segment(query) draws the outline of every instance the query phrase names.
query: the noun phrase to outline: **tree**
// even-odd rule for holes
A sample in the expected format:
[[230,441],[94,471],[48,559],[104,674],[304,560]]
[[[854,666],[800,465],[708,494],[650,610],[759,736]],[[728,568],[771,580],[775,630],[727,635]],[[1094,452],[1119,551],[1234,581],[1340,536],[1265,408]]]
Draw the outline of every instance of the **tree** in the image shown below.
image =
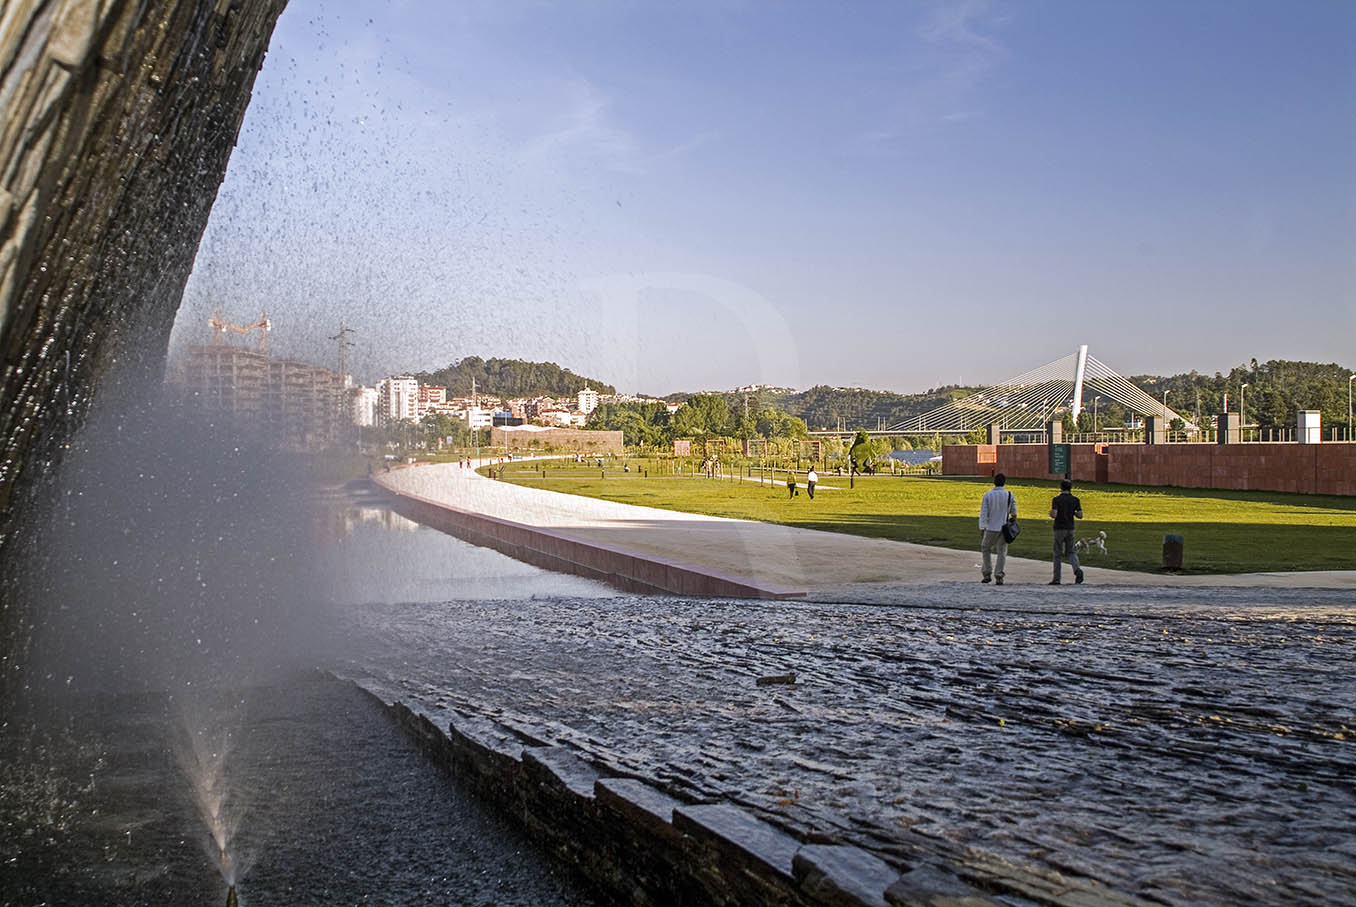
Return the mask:
[[631,446],[651,445],[656,446],[667,446],[672,438],[668,411],[662,403],[638,403],[601,404],[590,414],[586,427],[590,430],[622,430],[624,444]]
[[674,430],[675,436],[705,437],[727,435],[731,426],[729,406],[723,397],[713,394],[698,394],[689,398],[686,406],[679,408],[673,417]]
[[468,356],[432,373],[419,373],[414,376],[423,384],[447,386],[456,394],[469,394],[473,378],[479,391],[491,395],[508,397],[545,395],[554,396],[573,396],[587,384],[602,394],[616,393],[615,387],[593,378],[578,375],[552,362],[533,362],[515,359],[493,358],[486,360],[478,356]]

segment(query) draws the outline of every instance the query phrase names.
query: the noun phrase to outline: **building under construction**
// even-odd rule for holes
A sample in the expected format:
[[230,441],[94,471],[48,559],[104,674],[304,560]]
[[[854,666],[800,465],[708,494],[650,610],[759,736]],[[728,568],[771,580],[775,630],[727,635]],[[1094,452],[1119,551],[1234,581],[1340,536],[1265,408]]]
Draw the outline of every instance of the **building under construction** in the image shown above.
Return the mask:
[[[265,314],[254,324],[241,326],[225,323],[217,312],[210,321],[214,343],[189,347],[182,373],[186,400],[209,412],[229,415],[245,428],[261,431],[266,438],[289,450],[308,450],[335,444],[347,426],[346,392],[342,376],[329,369],[296,360],[269,356],[266,337],[272,326]],[[225,333],[247,334],[259,330],[260,341],[258,351],[225,342]]]

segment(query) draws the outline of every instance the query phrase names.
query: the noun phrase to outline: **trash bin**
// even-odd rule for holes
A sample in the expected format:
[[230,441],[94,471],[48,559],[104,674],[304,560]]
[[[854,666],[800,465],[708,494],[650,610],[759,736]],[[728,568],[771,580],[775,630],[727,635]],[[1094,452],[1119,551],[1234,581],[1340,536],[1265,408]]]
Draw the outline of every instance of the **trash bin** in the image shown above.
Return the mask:
[[1169,534],[1164,536],[1163,543],[1163,565],[1165,570],[1182,570],[1184,541],[1182,536]]

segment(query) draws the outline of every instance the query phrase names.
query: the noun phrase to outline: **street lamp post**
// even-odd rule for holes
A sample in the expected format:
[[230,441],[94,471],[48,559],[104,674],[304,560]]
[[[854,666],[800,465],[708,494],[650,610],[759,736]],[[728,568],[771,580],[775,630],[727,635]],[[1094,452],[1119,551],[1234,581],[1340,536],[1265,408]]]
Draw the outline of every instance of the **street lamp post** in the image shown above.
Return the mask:
[[1097,434],[1099,430],[1098,425],[1098,404],[1100,400],[1100,395],[1094,395],[1094,434]]
[[1243,382],[1240,387],[1240,441],[1244,440],[1246,431],[1245,400],[1244,391],[1249,384]]
[[1348,414],[1347,431],[1348,441],[1353,440],[1352,427],[1352,417],[1353,413],[1352,400],[1352,382],[1356,380],[1356,372],[1349,377],[1348,392]]

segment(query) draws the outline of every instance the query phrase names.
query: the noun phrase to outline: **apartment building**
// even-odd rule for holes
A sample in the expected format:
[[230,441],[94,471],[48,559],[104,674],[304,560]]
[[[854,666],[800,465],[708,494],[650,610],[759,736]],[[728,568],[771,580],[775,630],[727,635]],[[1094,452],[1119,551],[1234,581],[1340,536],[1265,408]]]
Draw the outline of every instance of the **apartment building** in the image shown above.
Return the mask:
[[308,449],[337,442],[347,417],[343,379],[336,373],[323,367],[291,359],[270,357],[265,353],[224,344],[189,347],[181,373],[185,398],[210,412],[226,414],[243,427],[256,430],[287,449]]

